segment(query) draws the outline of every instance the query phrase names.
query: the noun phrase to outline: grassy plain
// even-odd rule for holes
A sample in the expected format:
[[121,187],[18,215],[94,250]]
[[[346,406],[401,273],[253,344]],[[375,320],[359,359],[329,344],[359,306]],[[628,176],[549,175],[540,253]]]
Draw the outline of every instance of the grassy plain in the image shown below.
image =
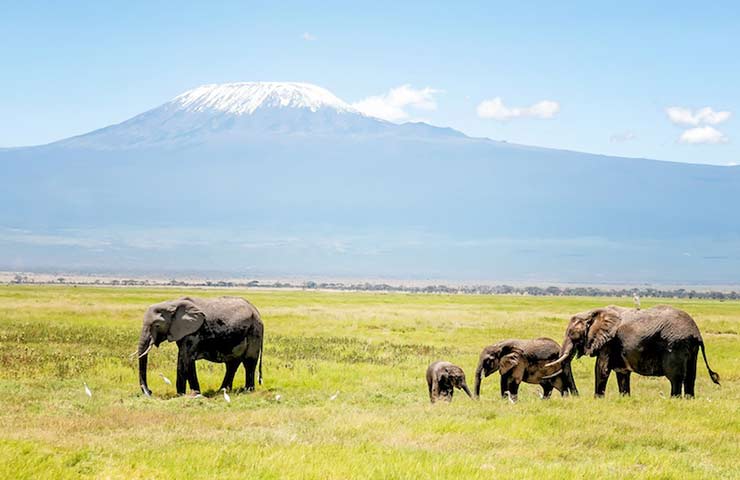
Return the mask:
[[[472,402],[459,391],[451,404],[429,405],[424,377],[428,362],[446,358],[466,369],[471,387],[477,356],[483,346],[505,338],[549,336],[560,342],[570,314],[607,303],[631,304],[631,299],[483,296],[457,296],[288,291],[227,291],[250,299],[261,310],[266,327],[264,364],[265,384],[252,394],[234,394],[230,404],[215,390],[223,377],[223,364],[197,363],[205,398],[180,397],[157,376],[161,372],[174,381],[176,345],[164,344],[150,355],[150,383],[156,398],[143,398],[137,386],[135,361],[128,357],[135,348],[143,313],[148,304],[184,295],[217,296],[225,293],[218,290],[0,286],[0,478],[295,478],[318,479],[375,478],[619,478],[740,478],[740,302],[672,301],[695,317],[704,336],[711,366],[722,375],[722,388],[712,384],[702,363],[699,367],[696,400],[668,399],[669,383],[665,378],[632,377],[632,398],[619,398],[613,376],[605,399],[593,399],[593,358],[573,362],[581,397],[539,401],[537,386],[523,385],[516,406],[497,398],[498,377],[485,379],[480,402]],[[83,381],[93,390],[91,399],[84,394]],[[241,368],[234,386],[244,385]],[[644,308],[658,302],[643,298]]]

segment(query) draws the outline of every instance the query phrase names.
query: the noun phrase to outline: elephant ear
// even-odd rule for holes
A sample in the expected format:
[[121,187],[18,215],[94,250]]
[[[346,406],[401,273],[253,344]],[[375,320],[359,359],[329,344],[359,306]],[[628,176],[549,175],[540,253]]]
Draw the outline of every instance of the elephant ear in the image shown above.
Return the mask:
[[586,353],[591,356],[595,356],[600,348],[601,348],[614,337],[620,322],[619,316],[608,309],[599,309],[594,311],[592,318],[592,322],[589,329],[586,344]]
[[522,361],[522,353],[518,350],[512,350],[511,353],[505,354],[500,360],[499,371],[501,375],[503,375],[520,365]]
[[205,320],[205,315],[191,300],[183,299],[173,304],[174,310],[167,337],[168,341],[178,341],[185,336],[193,333],[199,329]]

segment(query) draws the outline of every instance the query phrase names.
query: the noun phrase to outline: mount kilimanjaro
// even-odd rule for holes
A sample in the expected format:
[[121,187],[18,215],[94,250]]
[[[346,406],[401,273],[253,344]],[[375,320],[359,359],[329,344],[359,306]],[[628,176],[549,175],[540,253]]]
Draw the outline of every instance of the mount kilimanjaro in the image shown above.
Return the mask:
[[0,212],[0,269],[208,273],[213,272],[261,276],[439,279],[466,281],[511,281],[707,283],[736,284],[740,267],[740,168],[687,164],[605,156],[509,144],[465,135],[455,130],[418,123],[397,124],[366,116],[325,89],[304,83],[253,82],[201,86],[117,125],[42,146],[0,149],[1,201],[5,207]]

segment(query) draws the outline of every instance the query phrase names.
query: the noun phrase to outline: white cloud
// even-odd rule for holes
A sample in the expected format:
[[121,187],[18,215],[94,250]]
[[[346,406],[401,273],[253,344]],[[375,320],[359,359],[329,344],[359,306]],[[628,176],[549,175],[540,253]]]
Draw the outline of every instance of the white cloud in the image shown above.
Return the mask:
[[623,143],[631,141],[637,138],[633,132],[627,132],[617,133],[610,135],[610,142],[615,143]]
[[710,126],[705,126],[685,130],[679,138],[679,142],[689,144],[714,144],[725,143],[729,140],[721,132]]
[[509,107],[505,105],[500,97],[497,97],[489,100],[485,100],[478,105],[477,109],[478,117],[486,119],[493,119],[502,121],[514,118],[528,117],[544,119],[551,118],[560,111],[560,103],[550,100],[543,100],[528,107]]
[[304,32],[302,35],[302,39],[306,41],[313,41],[317,40],[317,37],[314,35],[308,32]]
[[671,122],[677,125],[686,125],[697,126],[701,124],[716,125],[724,122],[729,119],[731,115],[731,111],[715,111],[710,107],[705,107],[693,111],[688,108],[674,106],[666,109],[666,113]]
[[434,96],[443,91],[429,87],[421,89],[414,89],[409,83],[389,90],[386,94],[371,96],[352,104],[352,106],[361,112],[369,116],[375,117],[394,122],[406,120],[411,116],[407,109],[416,109],[430,111],[437,109],[437,104]]

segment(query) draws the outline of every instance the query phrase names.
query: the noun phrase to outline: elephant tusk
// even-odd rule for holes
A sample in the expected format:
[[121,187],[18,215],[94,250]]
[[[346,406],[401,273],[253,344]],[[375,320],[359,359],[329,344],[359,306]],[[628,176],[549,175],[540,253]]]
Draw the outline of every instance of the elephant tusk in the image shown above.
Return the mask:
[[542,379],[549,379],[554,377],[558,375],[563,372],[562,368],[560,369],[554,373],[546,376],[543,376]]
[[137,357],[140,359],[149,353],[149,352],[153,346],[153,343],[155,342],[151,341],[147,349],[141,354]]
[[567,359],[570,353],[571,352],[564,353],[561,357],[554,361],[549,363],[545,364],[545,368],[556,366],[560,364]]

